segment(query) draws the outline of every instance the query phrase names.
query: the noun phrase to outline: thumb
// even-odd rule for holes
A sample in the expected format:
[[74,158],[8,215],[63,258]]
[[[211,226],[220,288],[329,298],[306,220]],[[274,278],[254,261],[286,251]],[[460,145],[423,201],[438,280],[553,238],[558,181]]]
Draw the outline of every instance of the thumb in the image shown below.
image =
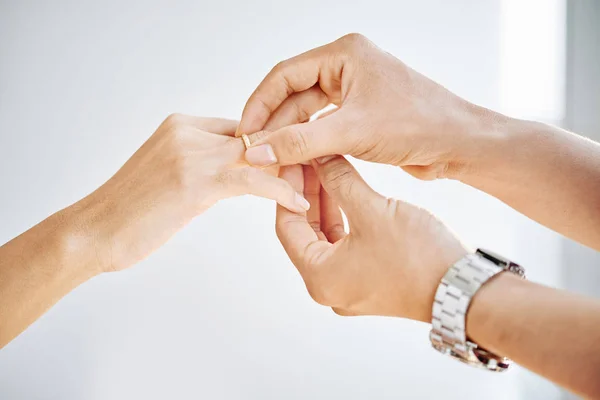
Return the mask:
[[342,156],[334,156],[330,157],[325,157],[313,161],[313,166],[319,177],[321,184],[329,195],[344,211],[350,220],[352,219],[371,215],[370,210],[385,202],[385,198],[373,190],[363,179],[349,161]]
[[246,159],[249,164],[262,167],[277,163],[281,165],[291,165],[305,162],[315,158],[335,154],[347,154],[347,149],[351,148],[349,130],[339,111],[327,117],[306,123],[296,124],[285,127],[273,132],[260,131],[248,136],[251,145],[246,152]]

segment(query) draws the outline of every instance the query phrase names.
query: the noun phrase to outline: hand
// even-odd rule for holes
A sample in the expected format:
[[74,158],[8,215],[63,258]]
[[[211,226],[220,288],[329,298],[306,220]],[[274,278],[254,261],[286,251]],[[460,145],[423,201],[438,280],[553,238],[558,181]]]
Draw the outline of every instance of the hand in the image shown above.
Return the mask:
[[141,260],[161,245],[191,220],[221,199],[246,194],[251,194],[275,200],[283,206],[296,212],[304,212],[309,204],[286,181],[253,167],[249,167],[243,158],[245,147],[241,140],[232,137],[238,122],[221,119],[208,119],[182,115],[172,115],[166,119],[152,136],[111,179],[96,191],[69,210],[76,210],[82,224],[91,223],[95,228],[83,231],[92,233],[96,242],[99,271],[121,270]]
[[[289,165],[328,155],[348,154],[364,160],[401,166],[408,172],[421,179],[456,177],[464,171],[477,168],[477,159],[484,148],[494,149],[499,138],[487,124],[492,119],[497,122],[501,118],[467,102],[380,49],[361,35],[351,34],[329,44],[312,50],[277,65],[266,77],[249,99],[244,110],[237,134],[249,134],[253,147],[245,154],[249,163],[259,166],[274,164]],[[274,132],[260,131],[271,116],[282,114],[297,114],[300,121],[308,121],[309,117],[331,102],[339,107],[336,112],[320,120],[289,126]]]
[[[427,211],[397,200],[387,199],[372,190],[362,179],[348,161],[339,155],[322,164],[313,163],[313,167],[296,165],[282,168],[281,176],[310,201],[311,207],[304,216],[278,207],[276,222],[277,234],[287,253],[299,271],[312,298],[320,304],[332,307],[336,313],[343,315],[379,315],[403,317],[429,322],[436,289],[447,269],[469,251],[443,224]],[[345,232],[339,204],[349,220],[349,233]]]

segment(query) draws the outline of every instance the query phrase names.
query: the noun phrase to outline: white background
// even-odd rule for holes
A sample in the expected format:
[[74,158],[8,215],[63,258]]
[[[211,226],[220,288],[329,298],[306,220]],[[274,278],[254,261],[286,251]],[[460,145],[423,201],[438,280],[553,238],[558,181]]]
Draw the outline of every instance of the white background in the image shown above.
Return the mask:
[[[561,119],[561,98],[527,110],[525,105],[560,95],[561,52],[548,46],[538,49],[526,26],[519,34],[529,51],[514,50],[515,32],[524,11],[517,2],[485,1],[247,1],[45,2],[0,0],[0,244],[95,189],[115,172],[170,112],[238,118],[247,96],[275,63],[350,32],[359,31],[387,50],[471,101],[493,108],[551,119]],[[125,272],[101,276],[76,289],[0,353],[0,399],[191,399],[363,399],[434,398],[457,399],[558,398],[558,389],[517,367],[502,376],[475,370],[439,355],[429,347],[427,325],[398,319],[340,317],[310,301],[299,276],[280,247],[273,230],[274,205],[265,200],[247,197],[225,201],[201,216],[146,261]],[[558,237],[486,195],[453,182],[418,182],[395,168],[358,163],[359,170],[378,191],[427,207],[447,221],[467,243],[495,250],[526,265],[531,279],[560,286]],[[538,2],[540,29],[544,29],[555,40],[562,1]],[[533,68],[517,69],[517,63],[551,65],[541,76]]]

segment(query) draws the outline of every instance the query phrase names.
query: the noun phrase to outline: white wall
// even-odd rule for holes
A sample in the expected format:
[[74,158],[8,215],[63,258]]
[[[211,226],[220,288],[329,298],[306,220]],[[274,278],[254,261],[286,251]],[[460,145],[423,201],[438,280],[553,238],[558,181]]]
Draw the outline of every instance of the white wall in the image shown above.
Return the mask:
[[[129,2],[109,1],[0,2],[0,243],[8,240],[53,212],[81,198],[103,182],[143,143],[165,116],[174,111],[209,116],[238,117],[247,97],[274,63],[352,31],[362,32],[381,46],[470,100],[494,108],[500,107],[500,1],[265,1],[163,1]],[[428,326],[398,319],[368,318],[344,319],[310,301],[300,278],[278,244],[273,228],[274,205],[263,199],[241,198],[223,202],[195,221],[154,255],[129,271],[98,277],[74,291],[0,353],[0,399],[130,399],[197,398],[222,399],[431,398],[442,395],[447,399],[485,399],[552,398],[556,391],[529,376],[526,381],[539,385],[534,393],[521,391],[523,372],[517,367],[503,376],[475,370],[438,355],[428,344]],[[558,284],[553,256],[555,237],[490,197],[452,182],[418,183],[397,169],[358,163],[359,169],[376,189],[434,210],[471,244],[490,248],[525,263],[533,279]]]

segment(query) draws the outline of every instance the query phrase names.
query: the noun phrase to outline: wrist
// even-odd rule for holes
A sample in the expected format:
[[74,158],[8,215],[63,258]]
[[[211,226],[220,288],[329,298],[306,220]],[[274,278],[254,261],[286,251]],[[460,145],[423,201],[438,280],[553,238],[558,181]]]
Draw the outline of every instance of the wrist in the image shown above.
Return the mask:
[[457,147],[448,165],[446,177],[470,185],[484,177],[492,178],[500,171],[505,170],[510,167],[509,162],[515,151],[515,143],[523,132],[523,122],[485,108],[470,103],[466,103],[461,114],[461,119],[458,124],[463,140],[456,141]]
[[53,245],[58,255],[60,264],[70,269],[66,273],[75,279],[83,282],[103,272],[102,258],[102,254],[99,248],[99,239],[97,230],[94,227],[95,223],[76,203],[58,212],[48,219],[54,220],[55,229],[53,236]]
[[79,259],[83,274],[94,276],[112,270],[113,256],[111,242],[112,235],[108,228],[112,225],[108,219],[111,207],[104,201],[98,199],[99,193],[95,192],[56,214],[62,222],[62,246],[66,251]]
[[[432,329],[430,335],[432,346],[439,351],[461,361],[474,366],[483,367],[493,371],[502,371],[509,367],[511,362],[508,358],[496,349],[487,346],[473,337],[467,326],[468,319],[492,318],[495,310],[492,306],[503,305],[505,301],[499,293],[506,295],[508,291],[505,284],[503,290],[494,289],[491,299],[488,291],[497,279],[503,280],[504,272],[509,272],[514,278],[521,279],[524,275],[524,270],[520,265],[486,250],[478,249],[476,253],[469,255],[453,265],[446,274],[435,295],[435,301],[432,313]],[[481,313],[481,308],[471,309],[475,298],[483,296],[487,303],[475,300],[486,305]],[[482,325],[495,325],[488,322]]]
[[422,311],[419,316],[413,319],[428,323],[431,323],[432,317],[432,311],[435,299],[435,295],[438,288],[441,283],[443,278],[448,270],[457,262],[469,254],[474,252],[473,250],[468,248],[458,241],[455,241],[442,252],[436,265],[428,268],[430,278],[426,284],[427,290],[426,300],[423,304]]
[[512,308],[506,305],[507,299],[518,297],[517,293],[523,293],[527,292],[528,282],[509,272],[502,272],[495,277],[484,284],[473,297],[469,308],[466,315],[466,319],[465,323],[467,335],[475,342],[489,350],[496,352],[502,352],[497,348],[498,338],[507,335],[500,328],[503,324],[498,322],[505,317],[509,318],[513,312]]

